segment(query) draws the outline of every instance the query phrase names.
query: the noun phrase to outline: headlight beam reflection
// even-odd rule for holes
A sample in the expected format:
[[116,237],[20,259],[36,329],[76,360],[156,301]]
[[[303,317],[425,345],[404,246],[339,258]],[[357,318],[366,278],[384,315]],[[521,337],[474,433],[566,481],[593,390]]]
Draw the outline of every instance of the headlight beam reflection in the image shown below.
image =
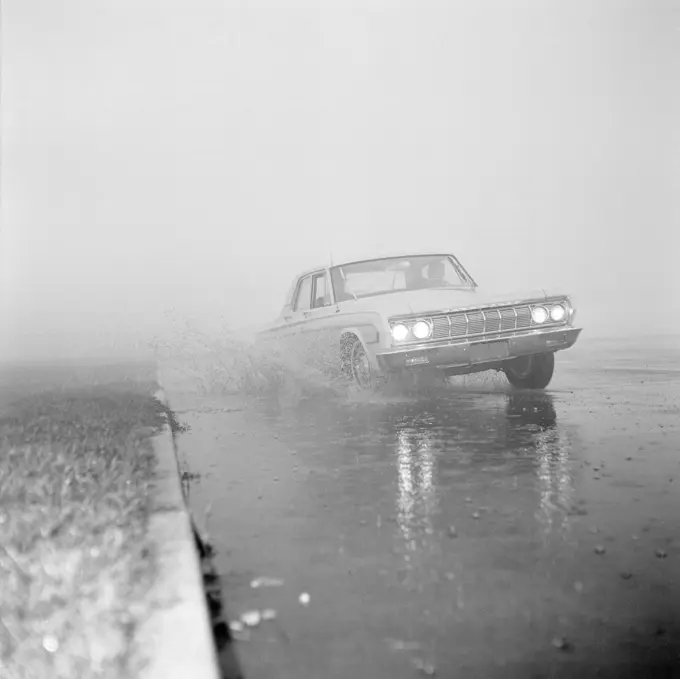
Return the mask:
[[409,565],[410,571],[414,568],[419,552],[427,548],[429,537],[434,535],[432,519],[438,503],[436,484],[436,460],[429,433],[412,428],[404,428],[398,433],[397,446],[397,522],[405,550],[404,559]]

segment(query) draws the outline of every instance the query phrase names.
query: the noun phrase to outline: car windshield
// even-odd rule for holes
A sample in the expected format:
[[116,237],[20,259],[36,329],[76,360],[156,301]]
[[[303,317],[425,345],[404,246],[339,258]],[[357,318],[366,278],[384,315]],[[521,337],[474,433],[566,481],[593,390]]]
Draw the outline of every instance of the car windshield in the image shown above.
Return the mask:
[[423,289],[469,287],[471,283],[466,277],[460,266],[453,258],[447,255],[418,256],[379,259],[348,264],[331,268],[331,275],[338,302],[394,292]]

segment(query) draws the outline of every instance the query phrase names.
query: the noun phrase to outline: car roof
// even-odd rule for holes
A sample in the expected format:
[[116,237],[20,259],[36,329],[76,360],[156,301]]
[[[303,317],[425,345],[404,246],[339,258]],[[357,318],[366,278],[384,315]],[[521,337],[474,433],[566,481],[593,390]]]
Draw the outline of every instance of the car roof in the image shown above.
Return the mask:
[[453,256],[452,253],[445,251],[436,251],[430,250],[422,251],[416,250],[414,251],[411,250],[407,251],[385,252],[371,254],[366,253],[362,256],[360,255],[354,258],[344,258],[340,261],[327,262],[316,267],[307,269],[297,275],[296,278],[298,279],[308,275],[328,269],[333,266],[344,266],[361,262],[365,262],[377,260],[404,257],[429,256]]

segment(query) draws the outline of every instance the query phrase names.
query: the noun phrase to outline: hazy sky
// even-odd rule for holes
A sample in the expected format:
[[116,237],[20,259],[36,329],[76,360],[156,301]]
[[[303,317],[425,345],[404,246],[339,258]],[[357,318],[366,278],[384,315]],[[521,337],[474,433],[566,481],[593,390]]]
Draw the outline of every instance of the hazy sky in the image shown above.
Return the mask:
[[411,1],[232,2],[212,0],[4,0],[2,7],[2,350],[7,355],[57,355],[119,351],[165,328],[169,309],[179,318],[225,315],[247,323],[275,315],[297,269],[368,250],[426,248],[455,251],[481,285],[506,288],[549,287],[573,292],[580,306],[578,321],[593,332],[680,329],[680,131],[680,2],[657,0]]

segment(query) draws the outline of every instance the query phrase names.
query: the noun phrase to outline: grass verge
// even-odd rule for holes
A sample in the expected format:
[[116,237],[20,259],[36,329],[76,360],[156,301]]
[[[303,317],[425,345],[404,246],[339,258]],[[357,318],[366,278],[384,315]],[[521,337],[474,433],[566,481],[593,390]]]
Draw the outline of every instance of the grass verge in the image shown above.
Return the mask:
[[149,488],[155,463],[150,438],[164,423],[164,408],[153,396],[156,387],[151,372],[113,381],[120,372],[104,375],[93,369],[85,376],[72,370],[48,371],[18,369],[0,374],[0,521],[0,675],[3,679],[62,678],[118,678],[135,676],[140,660],[133,643],[137,622],[147,613],[141,603],[154,575],[154,556],[145,537],[150,505]]

